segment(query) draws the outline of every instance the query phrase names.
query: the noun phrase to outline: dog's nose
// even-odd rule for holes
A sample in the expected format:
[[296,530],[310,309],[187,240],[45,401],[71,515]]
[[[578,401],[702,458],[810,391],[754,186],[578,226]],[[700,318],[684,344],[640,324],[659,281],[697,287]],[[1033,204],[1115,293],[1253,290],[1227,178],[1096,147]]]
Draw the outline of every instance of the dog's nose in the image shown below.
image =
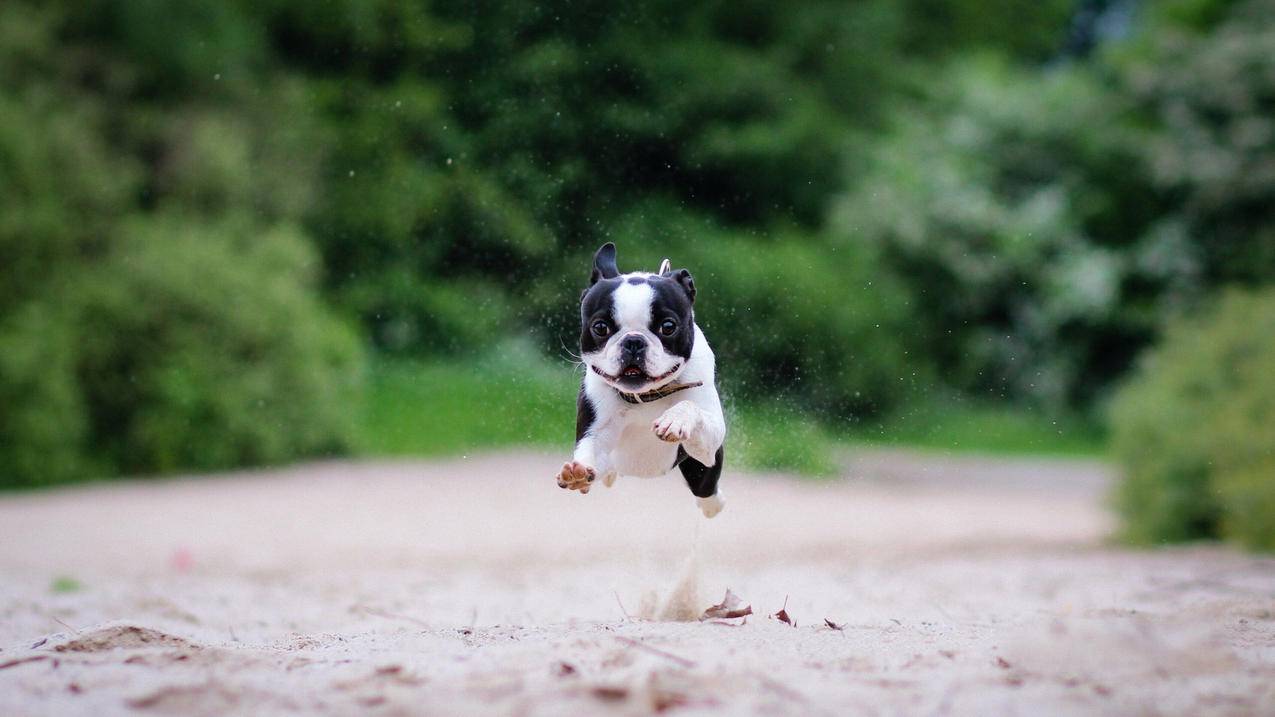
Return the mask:
[[620,346],[623,353],[637,357],[641,356],[645,353],[647,346],[646,340],[639,335],[630,335],[623,338]]

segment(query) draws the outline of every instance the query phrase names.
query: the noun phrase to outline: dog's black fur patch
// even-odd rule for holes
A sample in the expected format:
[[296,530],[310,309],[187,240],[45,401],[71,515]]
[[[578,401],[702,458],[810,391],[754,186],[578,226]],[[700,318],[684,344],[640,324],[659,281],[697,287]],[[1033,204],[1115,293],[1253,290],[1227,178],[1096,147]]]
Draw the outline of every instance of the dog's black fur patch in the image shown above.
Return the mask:
[[689,488],[695,497],[706,498],[713,496],[717,491],[717,486],[722,470],[724,458],[724,446],[718,447],[715,456],[715,461],[713,467],[708,467],[688,455],[684,449],[679,445],[675,465],[680,469]]
[[596,412],[590,400],[587,396],[582,383],[578,396],[577,405],[576,436],[577,445],[591,428],[596,420]]
[[593,268],[590,283],[591,285],[602,279],[609,279],[619,276],[616,260],[616,248],[613,242],[607,242],[600,247],[595,254]]

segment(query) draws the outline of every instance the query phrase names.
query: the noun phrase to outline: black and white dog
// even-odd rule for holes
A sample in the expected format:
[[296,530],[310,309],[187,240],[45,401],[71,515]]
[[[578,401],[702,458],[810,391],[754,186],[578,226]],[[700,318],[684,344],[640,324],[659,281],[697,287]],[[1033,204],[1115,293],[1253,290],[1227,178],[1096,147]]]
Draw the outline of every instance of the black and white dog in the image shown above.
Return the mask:
[[671,270],[666,258],[657,273],[617,271],[615,244],[605,243],[596,253],[589,286],[582,295],[580,351],[586,370],[578,399],[576,445],[572,461],[564,464],[558,477],[558,486],[587,494],[598,476],[610,488],[617,476],[660,477],[678,466],[705,517],[713,517],[725,506],[717,486],[724,455],[725,422],[715,383],[714,355],[694,318],[695,284],[686,269]]

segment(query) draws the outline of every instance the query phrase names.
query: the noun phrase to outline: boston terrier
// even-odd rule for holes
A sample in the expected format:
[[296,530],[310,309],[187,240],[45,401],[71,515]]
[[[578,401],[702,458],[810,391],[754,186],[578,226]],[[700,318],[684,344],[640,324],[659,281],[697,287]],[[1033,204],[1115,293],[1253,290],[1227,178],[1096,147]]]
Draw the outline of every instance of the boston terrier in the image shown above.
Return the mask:
[[656,477],[679,467],[704,516],[712,518],[725,506],[718,487],[724,456],[725,421],[715,383],[715,357],[694,317],[695,283],[687,269],[672,270],[666,258],[657,273],[635,272],[621,274],[617,268],[615,245],[608,242],[596,251],[589,285],[582,294],[580,352],[586,369],[577,403],[576,445],[572,461],[564,464],[557,478],[559,487],[587,494],[598,477],[609,488],[618,476]]

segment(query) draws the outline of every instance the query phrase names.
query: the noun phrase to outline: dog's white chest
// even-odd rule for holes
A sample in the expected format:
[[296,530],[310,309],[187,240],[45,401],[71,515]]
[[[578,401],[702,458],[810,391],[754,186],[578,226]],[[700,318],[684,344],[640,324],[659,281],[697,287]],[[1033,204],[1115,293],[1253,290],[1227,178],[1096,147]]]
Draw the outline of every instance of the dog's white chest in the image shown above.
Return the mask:
[[658,439],[652,431],[652,422],[660,413],[660,407],[653,406],[630,411],[625,417],[625,424],[612,451],[612,456],[616,472],[622,475],[641,477],[653,477],[665,475],[673,468],[677,453],[677,445]]

